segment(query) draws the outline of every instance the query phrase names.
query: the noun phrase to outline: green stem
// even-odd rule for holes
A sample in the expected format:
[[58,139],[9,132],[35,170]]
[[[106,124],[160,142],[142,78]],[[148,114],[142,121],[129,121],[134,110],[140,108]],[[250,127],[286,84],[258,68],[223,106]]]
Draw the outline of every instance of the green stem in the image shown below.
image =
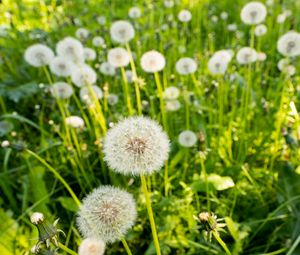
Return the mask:
[[159,76],[157,72],[155,72],[154,75],[157,88],[158,92],[158,94],[160,102],[160,107],[162,118],[162,122],[165,130],[168,130],[167,125],[167,121],[165,112],[164,108],[163,93],[162,87],[160,81]]
[[212,233],[215,238],[225,251],[227,255],[231,255],[231,253],[228,248],[224,241],[223,241],[217,232],[213,230]]
[[63,250],[67,253],[73,255],[77,255],[79,254],[75,252],[64,245],[60,243],[58,244],[59,246],[59,248]]
[[141,179],[142,189],[145,196],[147,209],[150,223],[152,233],[154,244],[156,251],[157,255],[161,255],[160,247],[157,232],[154,217],[151,204],[151,200],[150,195],[147,188],[146,180],[144,175],[141,175],[140,177]]
[[208,181],[207,174],[204,162],[202,158],[200,160],[201,168],[203,172],[205,183],[206,194],[207,206],[207,211],[210,212],[210,206],[209,191]]
[[69,192],[77,206],[80,206],[80,201],[77,196],[76,196],[74,192],[68,184],[58,172],[52,167],[42,158],[34,152],[28,149],[26,149],[26,152],[30,154],[30,155],[34,157],[50,170],[54,175],[65,187]]
[[125,239],[123,238],[122,237],[121,241],[128,255],[132,255],[132,253]]
[[123,77],[124,85],[124,94],[126,95],[124,95],[126,99],[127,106],[129,115],[132,115],[133,113],[133,111],[131,103],[129,91],[127,78],[126,76],[124,67],[121,67],[122,79]]

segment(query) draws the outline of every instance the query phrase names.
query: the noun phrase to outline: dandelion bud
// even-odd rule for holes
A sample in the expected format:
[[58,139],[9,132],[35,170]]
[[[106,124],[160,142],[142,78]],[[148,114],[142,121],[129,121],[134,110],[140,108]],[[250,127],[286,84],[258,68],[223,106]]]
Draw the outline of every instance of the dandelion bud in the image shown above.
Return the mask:
[[198,217],[203,226],[207,231],[211,231],[215,229],[217,226],[217,218],[213,213],[205,212],[201,212]]
[[78,254],[81,255],[103,255],[105,251],[105,243],[100,239],[85,238],[81,243],[78,250]]
[[44,216],[43,214],[39,212],[36,212],[32,214],[30,218],[32,224],[33,223],[35,225],[42,223],[44,220]]
[[6,148],[10,146],[10,142],[6,140],[4,140],[3,142],[2,140],[1,146],[2,148]]

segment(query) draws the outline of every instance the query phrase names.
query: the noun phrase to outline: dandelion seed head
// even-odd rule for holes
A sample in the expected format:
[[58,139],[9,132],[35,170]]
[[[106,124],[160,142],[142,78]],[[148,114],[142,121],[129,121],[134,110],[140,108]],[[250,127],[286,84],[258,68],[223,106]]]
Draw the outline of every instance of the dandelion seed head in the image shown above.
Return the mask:
[[75,33],[75,34],[77,38],[82,40],[83,39],[87,39],[90,33],[89,32],[86,28],[78,28]]
[[57,55],[62,57],[73,62],[78,63],[82,63],[84,60],[83,50],[83,46],[80,41],[72,37],[66,37],[57,43],[56,48]]
[[84,59],[88,61],[93,61],[95,60],[97,55],[95,50],[91,48],[84,48],[84,54],[83,52],[84,56]]
[[105,243],[102,241],[104,240],[93,238],[85,238],[81,243],[78,250],[78,254],[81,255],[103,255],[105,251]]
[[118,103],[119,99],[118,95],[112,93],[108,95],[108,101],[109,105],[116,105]]
[[237,53],[236,58],[238,62],[239,63],[243,65],[244,64],[249,64],[255,62],[257,59],[257,53],[255,49],[248,47],[242,47]]
[[183,10],[181,10],[178,15],[179,22],[180,21],[185,23],[188,22],[192,19],[192,15],[190,11],[185,9]]
[[191,147],[195,145],[197,141],[197,137],[195,133],[194,132],[189,130],[185,130],[180,133],[178,139],[179,144],[184,147]]
[[118,21],[117,21],[112,24],[110,29],[110,33],[112,40],[119,43],[124,44],[128,42],[132,39],[134,38],[135,32],[133,27],[130,22],[122,20]]
[[50,64],[51,60],[54,58],[54,54],[52,50],[48,47],[46,45],[40,44],[35,44],[27,48],[24,54],[25,61],[29,64],[35,67],[39,67],[44,66]]
[[194,59],[185,57],[180,59],[176,62],[176,70],[179,74],[184,75],[186,75],[194,73],[197,69],[197,64]]
[[104,41],[103,37],[99,36],[97,36],[93,38],[92,43],[95,47],[99,47],[104,45],[105,43],[105,39]]
[[130,18],[135,19],[140,18],[141,16],[141,10],[137,7],[131,7],[129,10],[128,15]]
[[141,65],[142,69],[146,72],[152,73],[161,71],[165,66],[166,63],[165,58],[162,54],[157,51],[153,50],[152,50],[143,54],[140,61],[141,61]]
[[73,88],[68,83],[62,82],[56,82],[51,86],[50,91],[53,96],[58,98],[61,99],[66,99],[71,97],[73,93]]
[[82,65],[84,66],[79,66],[75,68],[74,67],[72,71],[71,78],[72,82],[78,87],[82,87],[88,85],[88,84],[91,85],[95,83],[97,79],[97,77],[96,73],[91,67],[87,65]]
[[80,129],[84,128],[85,124],[84,125],[84,121],[81,117],[77,116],[73,116],[75,115],[71,116],[70,116],[65,119],[66,124],[71,127],[76,128],[82,128]]
[[242,20],[245,24],[249,24],[249,25],[253,24],[257,24],[262,23],[265,19],[267,14],[267,10],[265,6],[265,5],[260,2],[253,1],[248,3],[242,8],[241,13],[240,15]]
[[181,107],[181,103],[177,100],[168,100],[166,103],[165,109],[170,112],[174,112],[179,110]]
[[164,98],[171,100],[176,99],[180,96],[180,91],[177,87],[171,86],[167,88],[166,89],[164,92]]
[[283,55],[287,57],[294,57],[300,55],[300,35],[298,32],[292,31],[290,31],[280,37],[277,42],[277,50]]
[[50,71],[57,76],[66,77],[70,76],[74,67],[73,63],[63,57],[58,56],[54,58],[53,58],[51,62],[50,63]]
[[115,67],[114,67],[108,62],[104,62],[100,65],[99,69],[102,74],[110,76],[114,76],[116,73]]
[[89,105],[94,101],[94,96],[95,98],[95,99],[99,99],[103,98],[103,93],[101,89],[98,86],[94,85],[90,88],[87,86],[82,87],[80,90],[80,97],[81,101],[82,101]]
[[265,35],[267,31],[267,29],[266,25],[262,24],[256,26],[254,31],[255,35],[259,37]]
[[159,171],[168,157],[169,151],[169,142],[167,134],[163,131],[161,126],[157,122],[146,117],[140,116],[138,117],[132,117],[122,120],[108,131],[104,144],[104,150],[105,160],[111,169],[125,175],[132,175],[151,174],[156,171]]
[[108,55],[107,58],[110,65],[116,68],[120,67],[124,67],[128,65],[130,61],[130,56],[128,52],[128,51],[123,48],[119,47],[111,49],[108,51]]
[[129,193],[118,188],[110,186],[100,186],[99,188],[95,189],[88,195],[84,198],[79,210],[77,220],[77,224],[82,235],[86,238],[91,238],[89,237],[100,239],[107,243],[112,243],[121,239],[134,224],[136,219],[136,205],[133,196]]

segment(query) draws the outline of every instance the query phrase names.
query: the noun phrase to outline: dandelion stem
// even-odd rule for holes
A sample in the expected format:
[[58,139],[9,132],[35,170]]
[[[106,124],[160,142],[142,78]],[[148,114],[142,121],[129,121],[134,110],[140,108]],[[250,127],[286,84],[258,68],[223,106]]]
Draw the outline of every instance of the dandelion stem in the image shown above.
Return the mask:
[[142,189],[146,199],[146,203],[149,219],[152,233],[154,244],[156,251],[157,255],[161,255],[160,247],[157,232],[154,217],[151,204],[151,200],[150,195],[147,188],[146,180],[144,175],[141,175],[140,177],[141,179]]
[[231,253],[228,248],[224,241],[223,241],[219,235],[216,231],[212,231],[212,233],[215,238],[225,251],[227,255],[231,255]]
[[121,241],[128,255],[132,255],[132,253],[125,239],[123,238],[122,237]]
[[77,255],[79,254],[75,252],[64,245],[60,243],[57,245],[59,245],[59,249],[60,248],[66,252],[67,253],[73,255]]
[[126,95],[124,95],[126,99],[127,106],[129,115],[132,115],[133,113],[133,111],[131,103],[129,91],[127,78],[125,72],[125,70],[122,66],[121,70],[122,76],[124,83],[124,94]]
[[167,125],[167,121],[165,112],[164,108],[163,95],[162,87],[160,81],[159,76],[157,72],[155,72],[154,75],[157,88],[158,92],[158,94],[160,102],[160,107],[162,118],[162,122],[165,129],[166,130],[168,130]]
[[26,149],[26,152],[30,154],[30,155],[34,157],[50,170],[55,176],[65,187],[69,192],[77,206],[80,206],[80,201],[77,196],[76,196],[74,192],[68,184],[58,172],[51,166],[42,158],[39,155],[32,151],[28,149]]

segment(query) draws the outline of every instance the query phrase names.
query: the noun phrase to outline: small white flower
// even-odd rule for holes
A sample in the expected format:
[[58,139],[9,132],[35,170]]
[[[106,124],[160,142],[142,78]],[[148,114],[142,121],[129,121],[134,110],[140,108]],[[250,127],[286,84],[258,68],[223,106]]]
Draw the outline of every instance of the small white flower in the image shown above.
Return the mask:
[[39,67],[44,66],[49,64],[54,57],[54,54],[52,50],[48,47],[42,44],[34,44],[26,49],[24,56],[26,62],[35,67]]
[[141,116],[136,117],[131,117],[121,121],[108,131],[104,143],[104,159],[112,170],[127,175],[132,175],[151,174],[156,171],[160,170],[168,156],[169,152],[169,142],[167,134],[162,129],[158,123],[148,118]]
[[260,2],[256,2],[254,1],[246,4],[243,8],[241,12],[241,17],[242,21],[246,24],[258,24],[264,21],[266,17],[267,13],[267,9],[266,9],[265,5]]
[[243,65],[244,64],[249,64],[255,62],[257,59],[257,54],[256,50],[249,47],[242,47],[238,52],[236,58],[238,62],[239,63]]
[[78,255],[104,255],[105,249],[105,244],[101,239],[89,238],[85,238],[81,243],[78,250]]
[[130,18],[136,19],[141,17],[141,10],[137,7],[132,7],[131,9],[130,7],[128,14]]
[[190,11],[185,9],[181,11],[180,11],[178,15],[179,22],[180,21],[185,23],[188,22],[192,19],[192,15]]
[[38,212],[34,212],[31,216],[30,219],[31,223],[36,225],[43,222],[44,220],[44,215],[42,213]]
[[112,40],[119,43],[124,44],[131,40],[134,37],[135,33],[133,26],[128,21],[120,20],[121,21],[117,21],[112,24],[110,29],[110,33]]
[[88,48],[84,48],[84,59],[88,61],[94,61],[96,58],[96,53],[94,49]]
[[256,36],[260,37],[261,36],[265,35],[267,31],[267,27],[263,24],[258,25],[256,26],[254,31]]
[[86,238],[93,238],[102,239],[104,242],[111,243],[121,239],[134,224],[137,217],[135,200],[131,194],[121,189],[110,186],[100,186],[99,188],[95,189],[88,195],[84,198],[79,210],[77,220],[77,224],[82,235]]
[[118,48],[109,49],[107,58],[110,65],[111,65],[116,68],[119,67],[123,67],[127,66],[130,62],[130,56],[127,50],[123,49],[125,48],[118,47]]
[[176,63],[176,70],[179,74],[184,75],[186,75],[194,73],[197,69],[197,63],[191,58],[184,57],[186,58],[184,58],[179,59]]
[[84,121],[81,117],[77,116],[70,116],[66,118],[65,121],[68,126],[75,128],[84,128],[85,124],[84,125]]
[[79,28],[77,29],[75,34],[77,38],[82,39],[87,39],[89,35],[89,31],[87,29],[83,28]]
[[62,82],[57,82],[53,84],[50,89],[51,93],[54,97],[56,97],[60,99],[65,99],[70,98],[73,93],[73,88],[68,83]]
[[300,34],[296,32],[292,31],[290,31],[280,37],[277,42],[277,49],[282,55],[290,57],[294,57],[300,55]]
[[72,62],[68,60],[63,57],[57,56],[51,61],[50,66],[50,71],[57,76],[66,77],[70,76],[72,72],[72,69],[74,66]]
[[112,93],[108,95],[108,99],[106,100],[108,100],[108,104],[112,105],[116,105],[118,103],[119,99],[118,95]]
[[94,85],[89,88],[88,86],[82,87],[80,90],[80,99],[87,104],[90,104],[95,100],[92,98],[99,99],[103,98],[103,93],[101,89],[97,86]]
[[197,141],[197,137],[195,133],[194,132],[189,130],[185,130],[180,133],[178,139],[179,144],[184,147],[191,147],[195,145]]
[[101,64],[99,69],[102,74],[110,76],[114,76],[116,74],[116,70],[115,69],[110,63],[106,62],[105,62]]
[[99,36],[97,36],[93,38],[92,43],[95,47],[99,47],[104,45],[105,43],[105,39],[104,41],[103,37]]
[[164,92],[164,98],[168,99],[169,100],[177,99],[180,95],[180,92],[178,88],[173,86],[171,86],[167,88],[166,89]]
[[265,61],[267,57],[267,55],[263,52],[258,52],[257,55],[257,60],[260,61]]
[[73,69],[71,77],[72,81],[76,86],[81,87],[89,84],[91,85],[95,83],[97,79],[97,76],[95,71],[90,67],[86,65],[84,65]]
[[10,142],[7,140],[5,140],[1,142],[1,146],[2,148],[6,148],[10,146]]
[[98,16],[97,18],[97,22],[101,25],[105,25],[106,23],[106,17],[102,15],[103,16]]
[[158,51],[152,50],[153,51],[149,51],[143,54],[141,58],[141,66],[144,71],[151,73],[158,72],[162,70],[165,66],[166,62],[164,56],[160,53]]
[[165,111],[175,112],[173,111],[178,111],[181,107],[181,105],[179,101],[177,100],[168,100],[166,103],[165,109],[167,110]]
[[74,38],[70,37],[67,37],[57,43],[56,47],[56,51],[58,55],[68,60],[72,61],[76,63],[80,63],[84,61],[83,48],[83,47],[80,41]]

